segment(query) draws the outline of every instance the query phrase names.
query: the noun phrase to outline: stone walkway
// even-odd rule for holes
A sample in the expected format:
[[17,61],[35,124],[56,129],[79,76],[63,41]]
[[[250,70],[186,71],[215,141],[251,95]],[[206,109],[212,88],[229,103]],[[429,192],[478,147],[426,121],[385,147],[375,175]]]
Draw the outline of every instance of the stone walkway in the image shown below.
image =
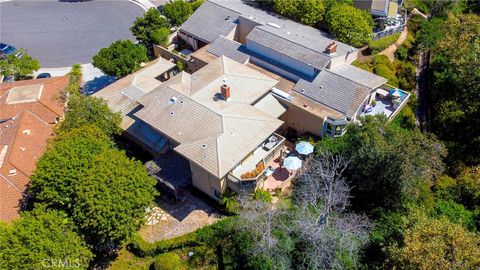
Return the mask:
[[183,202],[171,203],[164,201],[160,202],[158,206],[152,207],[147,209],[146,221],[146,225],[142,227],[139,233],[147,242],[154,242],[159,240],[170,239],[196,230],[200,228],[213,223],[223,217],[221,213],[194,195],[189,194],[187,200]]

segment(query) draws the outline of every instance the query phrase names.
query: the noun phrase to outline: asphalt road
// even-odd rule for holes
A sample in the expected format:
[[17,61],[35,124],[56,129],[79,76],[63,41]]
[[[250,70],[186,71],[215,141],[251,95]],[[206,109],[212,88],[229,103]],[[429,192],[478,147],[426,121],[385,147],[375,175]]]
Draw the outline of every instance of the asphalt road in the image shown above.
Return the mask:
[[134,39],[129,29],[136,17],[142,16],[144,10],[137,5],[126,0],[101,0],[82,2],[47,0],[38,0],[32,1],[16,0],[14,1],[0,3],[0,41],[21,48],[27,49],[32,56],[39,60],[43,68],[65,67],[77,63],[83,64],[91,62],[91,58],[102,48],[107,46],[117,39]]

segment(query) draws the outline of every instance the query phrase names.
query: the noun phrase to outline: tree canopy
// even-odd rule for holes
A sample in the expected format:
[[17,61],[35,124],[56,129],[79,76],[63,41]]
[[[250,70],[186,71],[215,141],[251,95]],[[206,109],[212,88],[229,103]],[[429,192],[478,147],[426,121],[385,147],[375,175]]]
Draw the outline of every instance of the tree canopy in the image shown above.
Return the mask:
[[[6,59],[0,61],[0,74],[7,76],[13,76],[17,79],[24,79],[28,77],[33,75],[33,72],[38,70],[40,67],[39,61],[33,58],[24,50],[19,50],[14,53],[7,56]],[[22,57],[17,57],[17,52],[21,53]]]
[[425,135],[418,130],[405,130],[387,123],[385,117],[377,116],[375,117],[367,117],[360,120],[362,125],[351,125],[346,135],[334,141],[328,139],[322,140],[319,146],[320,151],[331,149],[335,152],[350,158],[350,163],[345,172],[346,178],[353,187],[353,207],[362,211],[370,212],[377,208],[396,209],[406,202],[421,198],[422,190],[429,189],[434,179],[443,172],[443,164],[442,159],[446,153],[443,145],[437,140],[431,136]]
[[73,216],[79,226],[86,234],[102,243],[119,242],[134,233],[144,221],[145,210],[153,200],[157,193],[155,188],[156,180],[148,175],[141,162],[132,160],[126,157],[124,152],[113,149],[109,149],[92,158],[92,167],[85,171],[82,181],[75,188],[77,198],[75,202]]
[[143,218],[145,209],[152,201],[156,194],[155,185],[155,180],[149,176],[140,162],[132,160],[126,157],[125,153],[114,148],[108,136],[96,127],[92,126],[84,126],[61,134],[54,139],[46,152],[37,163],[37,167],[32,178],[31,194],[36,202],[49,207],[64,210],[69,214],[86,237],[89,243],[94,244],[99,249],[109,244],[118,244],[131,234],[137,230]]
[[324,22],[329,32],[341,41],[354,46],[359,47],[371,41],[373,37],[372,31],[374,23],[370,14],[366,11],[361,10],[349,5],[343,4],[333,5],[326,13]]
[[137,45],[128,40],[120,41],[120,40],[112,43],[109,47],[101,49],[93,58],[92,64],[106,74],[112,76],[123,77],[137,70],[141,67],[141,63],[148,61],[146,48],[142,45]]
[[166,18],[162,16],[159,11],[155,8],[150,8],[144,15],[143,17],[137,17],[133,24],[130,28],[130,30],[136,38],[136,39],[147,47],[154,43],[155,43],[155,39],[153,39],[152,35],[161,28],[168,28],[169,24]]
[[[432,113],[432,129],[441,139],[445,140],[449,150],[451,162],[462,162],[468,165],[480,164],[480,112],[478,108],[480,104],[480,73],[479,69],[480,43],[480,16],[473,14],[461,14],[457,15],[449,14],[444,24],[442,24],[443,38],[431,40],[430,35],[426,35],[421,39],[426,46],[433,47],[431,64],[432,82],[429,88],[431,93],[430,106]],[[428,27],[420,31],[429,33]]]
[[303,1],[289,0],[273,0],[273,9],[278,13],[284,16],[300,22],[304,24],[312,26],[323,20],[325,12],[325,5],[323,0],[307,0]]
[[395,246],[391,248],[392,257],[396,265],[401,269],[437,269],[441,270],[456,269],[476,269],[480,267],[480,239],[477,235],[464,229],[461,225],[452,223],[445,218],[435,219],[427,217],[423,212],[415,211],[409,216],[405,229],[402,246]]
[[0,268],[13,270],[22,269],[44,269],[46,268],[59,269],[67,268],[72,269],[86,269],[93,256],[81,237],[72,229],[76,228],[63,212],[39,208],[29,212],[24,212],[21,218],[8,225],[0,224]]
[[189,3],[183,0],[173,0],[164,5],[163,10],[163,12],[165,16],[169,21],[172,26],[178,26],[185,22],[193,12],[192,5]]
[[87,125],[93,125],[97,127],[109,136],[118,135],[121,131],[119,126],[122,120],[121,115],[118,113],[112,112],[104,100],[96,97],[77,94],[74,94],[69,97],[68,108],[64,116],[64,119],[58,127],[58,132],[64,132]]

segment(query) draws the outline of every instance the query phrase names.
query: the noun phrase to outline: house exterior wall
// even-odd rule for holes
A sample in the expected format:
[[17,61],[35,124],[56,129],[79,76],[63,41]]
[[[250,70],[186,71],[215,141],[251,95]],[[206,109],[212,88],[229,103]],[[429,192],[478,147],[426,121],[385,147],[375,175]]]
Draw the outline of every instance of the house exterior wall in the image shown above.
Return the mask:
[[226,186],[225,179],[219,179],[200,167],[194,163],[190,161],[190,167],[192,176],[192,182],[193,186],[200,190],[214,199],[212,187],[221,193],[225,190]]
[[292,128],[296,130],[300,134],[307,132],[311,133],[317,136],[323,136],[323,131],[324,119],[314,115],[307,111],[292,104],[288,104],[288,109],[280,118],[280,120],[284,121],[284,128]]
[[304,74],[311,77],[315,76],[315,68],[304,63],[282,54],[248,39],[246,45],[247,49],[257,54],[269,59],[282,65],[288,67]]
[[358,50],[356,50],[356,51],[342,55],[341,55],[331,58],[331,61],[328,67],[329,68],[333,68],[342,65],[346,64],[350,64],[357,59],[358,54]]
[[237,32],[236,30],[235,40],[240,43],[245,45],[247,41],[246,37],[253,29],[255,27],[261,24],[251,20],[242,16],[239,16],[238,20],[239,22],[237,26]]
[[179,31],[178,34],[179,37],[192,47],[195,52],[198,48],[198,40],[193,37],[194,36],[189,35],[186,33],[182,31]]
[[301,78],[300,77],[294,74],[284,70],[270,63],[264,61],[255,57],[250,57],[250,62],[260,67],[278,74],[292,81],[297,81]]

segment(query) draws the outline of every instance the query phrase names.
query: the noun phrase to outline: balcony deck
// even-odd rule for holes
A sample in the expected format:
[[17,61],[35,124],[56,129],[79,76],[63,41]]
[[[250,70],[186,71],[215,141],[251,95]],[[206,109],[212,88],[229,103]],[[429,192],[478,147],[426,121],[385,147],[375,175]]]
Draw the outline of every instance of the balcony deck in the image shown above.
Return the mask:
[[[377,94],[375,96],[376,105],[368,111],[363,111],[360,116],[365,116],[369,115],[373,116],[383,114],[390,120],[400,111],[407,102],[410,96],[408,92],[398,89],[400,93],[400,97],[401,101],[399,105],[395,108],[390,96],[382,97]],[[381,89],[385,88],[387,89],[395,87],[388,86],[386,87],[382,87]]]
[[[284,167],[280,167],[280,163],[282,158],[279,154],[272,159],[267,166],[273,168],[273,173],[266,178],[261,187],[266,190],[271,192],[278,191],[282,192],[290,186],[292,181],[296,177],[297,172],[290,172],[286,169]],[[290,152],[294,151],[294,146],[292,142],[286,141],[283,147],[281,152]]]

